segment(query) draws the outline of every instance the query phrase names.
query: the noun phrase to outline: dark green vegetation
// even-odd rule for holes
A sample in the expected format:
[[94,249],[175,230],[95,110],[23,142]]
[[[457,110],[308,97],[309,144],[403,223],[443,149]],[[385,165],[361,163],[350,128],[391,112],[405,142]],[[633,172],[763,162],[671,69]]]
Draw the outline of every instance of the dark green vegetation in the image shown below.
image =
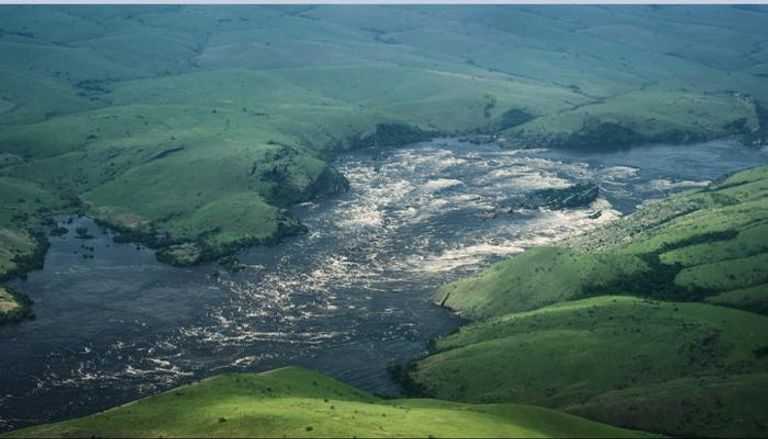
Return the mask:
[[587,234],[568,239],[559,246],[529,250],[466,279],[446,285],[436,293],[436,300],[478,321],[436,341],[430,355],[411,366],[411,385],[437,398],[476,403],[527,403],[553,408],[619,426],[683,436],[764,436],[768,428],[768,237],[768,166],[732,174],[702,190],[689,191],[650,204],[637,212]]
[[0,271],[22,270],[40,242],[32,236],[54,212],[82,212],[158,250],[162,260],[179,265],[220,258],[245,245],[272,242],[303,229],[289,209],[294,203],[343,191],[348,184],[326,161],[337,151],[370,146],[384,147],[422,140],[440,134],[487,133],[509,146],[547,146],[610,148],[651,141],[685,142],[737,134],[759,144],[766,129],[768,51],[760,43],[766,36],[764,8],[686,7],[168,7],[3,7],[0,21]]
[[6,436],[13,437],[303,437],[626,437],[639,437],[643,434],[613,427],[543,408],[510,404],[464,404],[427,399],[383,400],[311,371],[295,368],[284,368],[258,374],[241,374],[223,375],[84,418],[16,431]]

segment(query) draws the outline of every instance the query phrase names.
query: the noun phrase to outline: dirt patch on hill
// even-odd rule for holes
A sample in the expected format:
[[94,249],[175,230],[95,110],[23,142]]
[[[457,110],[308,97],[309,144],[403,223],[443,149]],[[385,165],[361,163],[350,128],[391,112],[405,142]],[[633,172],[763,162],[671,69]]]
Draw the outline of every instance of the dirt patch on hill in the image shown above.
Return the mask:
[[10,293],[4,288],[0,288],[0,313],[5,313],[14,310],[20,306],[14,299]]

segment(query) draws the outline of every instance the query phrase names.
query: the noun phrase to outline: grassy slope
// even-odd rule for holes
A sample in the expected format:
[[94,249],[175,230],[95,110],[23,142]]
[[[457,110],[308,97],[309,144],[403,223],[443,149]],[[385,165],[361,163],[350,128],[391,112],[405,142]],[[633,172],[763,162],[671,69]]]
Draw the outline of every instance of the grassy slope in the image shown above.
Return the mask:
[[543,408],[509,404],[465,404],[425,399],[383,400],[314,372],[297,368],[284,368],[258,374],[239,374],[223,375],[84,418],[11,432],[8,437],[184,437],[428,437],[634,437],[642,434],[601,424]]
[[[476,402],[511,402],[533,404],[562,409],[618,425],[680,435],[761,435],[768,420],[764,411],[768,381],[768,358],[756,356],[754,352],[768,345],[768,317],[705,304],[655,302],[624,296],[602,296],[545,307],[524,313],[510,314],[471,325],[437,342],[434,354],[419,362],[413,376],[430,394],[443,399]],[[656,415],[667,411],[665,422],[657,422]],[[664,390],[665,384],[675,385],[676,391]],[[739,379],[749,383],[744,385],[730,385]]]
[[495,265],[472,276],[444,286],[435,293],[435,299],[475,319],[533,309],[565,300],[601,293],[619,294],[624,293],[675,300],[706,300],[755,311],[765,310],[765,259],[768,254],[768,167],[759,167],[732,175],[703,190],[685,192],[657,202],[652,202],[636,213],[592,232],[565,241],[558,247],[537,248]]
[[0,211],[0,275],[12,271],[18,267],[17,257],[28,254],[33,250],[36,244],[26,228],[31,227],[39,227],[41,223],[40,218],[45,216],[51,205],[55,206],[56,200],[50,193],[34,183],[9,177],[0,177],[0,197],[3,201]]
[[687,192],[650,204],[636,213],[587,234],[566,240],[561,247],[534,249],[438,290],[435,299],[479,321],[437,341],[431,355],[415,363],[410,377],[435,397],[462,401],[531,403],[564,410],[620,426],[679,435],[730,436],[763,436],[768,422],[764,408],[768,402],[768,318],[766,313],[766,260],[768,237],[765,226],[768,179],[768,167],[759,167],[729,176],[703,190]]
[[[294,202],[345,189],[344,182],[325,162],[329,154],[356,144],[382,123],[405,123],[433,133],[500,129],[510,144],[609,144],[664,139],[683,141],[757,129],[760,122],[755,102],[768,102],[768,87],[762,76],[768,55],[759,43],[766,36],[762,10],[726,8],[402,7],[124,7],[4,7],[0,16],[0,175],[33,184],[51,195],[50,211],[75,196],[84,201],[86,212],[159,247],[193,242],[192,251],[167,252],[171,262],[194,262],[196,256],[213,258],[245,244],[272,240],[300,229],[287,208]],[[0,222],[16,241],[26,240],[26,253],[34,247],[25,235],[34,224]],[[513,108],[534,119],[515,128],[504,114]],[[4,239],[0,246],[6,254],[11,247]]]
[[[0,282],[9,276],[23,273],[40,265],[44,244],[40,244],[39,237],[43,232],[45,220],[55,208],[61,205],[61,201],[48,191],[35,183],[10,177],[0,177],[0,237]],[[0,307],[0,323],[17,320],[29,314],[29,301],[19,293],[3,294],[7,307]],[[6,156],[6,160],[14,162],[15,158]],[[0,292],[6,290],[0,284]]]

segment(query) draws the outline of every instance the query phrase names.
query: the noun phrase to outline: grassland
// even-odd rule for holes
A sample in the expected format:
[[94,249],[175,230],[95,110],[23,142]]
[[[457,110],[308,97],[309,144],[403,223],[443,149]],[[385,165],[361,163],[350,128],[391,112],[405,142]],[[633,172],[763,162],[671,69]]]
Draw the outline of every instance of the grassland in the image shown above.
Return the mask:
[[436,341],[430,355],[410,366],[410,384],[428,395],[444,399],[477,403],[506,402],[532,404],[558,409],[615,425],[680,436],[764,436],[768,423],[765,408],[768,402],[768,327],[766,283],[768,167],[759,167],[728,176],[704,189],[686,192],[649,204],[637,212],[584,235],[567,239],[558,246],[532,249],[469,277],[438,289],[434,299],[477,321]]
[[[7,177],[0,177],[0,235],[0,282],[12,276],[23,276],[28,270],[41,267],[43,255],[48,247],[44,237],[48,226],[48,220],[54,209],[63,204],[49,192],[33,182]],[[0,306],[0,323],[15,321],[30,314],[29,309],[30,301],[19,293],[11,293],[0,285],[0,291],[3,291],[3,300],[6,306]]]
[[[226,255],[243,246],[272,242],[303,229],[290,210],[294,203],[345,191],[347,181],[328,163],[335,153],[365,146],[386,147],[442,134],[487,133],[508,147],[614,148],[655,141],[681,143],[735,135],[756,146],[765,145],[768,128],[768,36],[765,7],[684,6],[566,7],[409,7],[1,6],[0,11],[0,281],[40,265],[54,213],[81,212],[157,250],[159,259],[176,264],[192,264]],[[628,218],[557,246],[533,250],[438,291],[437,300],[479,322],[437,342],[434,355],[418,362],[410,377],[432,394],[465,402],[425,400],[383,401],[293,368],[259,376],[225,376],[87,418],[17,433],[23,435],[408,435],[600,435],[617,436],[625,432],[541,408],[510,405],[512,401],[539,404],[623,426],[684,435],[764,435],[766,396],[766,195],[768,172],[764,167],[732,176],[704,189],[650,205]],[[16,315],[29,304],[8,289],[0,289],[0,316]]]
[[[491,133],[503,146],[608,149],[655,141],[682,143],[734,135],[761,147],[768,131],[768,49],[764,7],[389,7],[1,6],[0,23],[0,281],[39,266],[54,213],[81,212],[157,250],[159,259],[176,264],[192,264],[226,255],[243,246],[272,242],[303,229],[290,210],[293,204],[346,190],[347,182],[328,162],[337,152],[367,146],[386,147],[442,134]],[[764,435],[766,428],[766,287],[768,171],[762,168],[730,176],[705,190],[687,193],[650,205],[630,217],[556,247],[535,249],[440,290],[435,298],[479,322],[436,342],[434,355],[417,363],[410,378],[432,394],[464,402],[428,400],[383,401],[304,370],[286,369],[256,376],[227,375],[86,418],[14,433],[19,435],[360,436],[617,436],[634,434],[547,409],[511,404],[517,402],[547,406],[618,425],[684,435]],[[28,312],[28,300],[0,286],[0,321]]]
[[232,374],[219,376],[97,414],[69,421],[15,431],[2,437],[557,437],[639,437],[645,434],[613,427],[543,408],[510,404],[467,404],[425,399],[383,400],[312,371],[296,368],[284,368],[258,374]]
[[19,267],[14,258],[32,258],[41,241],[32,234],[55,211],[80,211],[158,250],[161,260],[182,265],[218,258],[244,246],[274,241],[303,229],[289,209],[295,203],[343,191],[347,182],[327,162],[336,152],[364,146],[386,146],[423,139],[441,133],[491,133],[508,146],[547,146],[608,148],[652,141],[684,142],[740,134],[759,144],[766,125],[768,51],[761,45],[766,36],[763,8],[697,7],[281,7],[58,7],[2,7],[0,28],[0,185],[25,191],[0,190],[3,209],[17,209],[18,199],[41,200],[37,210],[24,205],[27,221],[9,221],[13,214],[0,217],[0,268],[6,274]]
[[[768,345],[768,317],[742,311],[695,303],[658,302],[624,296],[599,296],[481,321],[437,342],[434,354],[419,362],[412,376],[429,394],[442,399],[488,403],[509,402],[532,404],[564,410],[613,424],[671,434],[717,436],[761,435],[767,419],[765,413],[768,360],[755,354]],[[665,413],[665,422],[657,422],[658,413]],[[744,385],[731,384],[742,380]]]

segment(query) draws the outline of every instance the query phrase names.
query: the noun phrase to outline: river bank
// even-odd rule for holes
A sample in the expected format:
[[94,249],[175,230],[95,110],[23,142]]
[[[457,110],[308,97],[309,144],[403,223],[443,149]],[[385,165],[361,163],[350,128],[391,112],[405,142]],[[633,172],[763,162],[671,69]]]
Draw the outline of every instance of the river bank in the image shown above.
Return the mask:
[[[0,367],[10,379],[3,382],[0,406],[7,429],[85,414],[166,389],[179,384],[226,371],[259,371],[291,364],[313,368],[373,393],[396,396],[401,391],[386,369],[424,354],[431,339],[456,329],[463,321],[433,304],[431,294],[438,286],[469,274],[504,257],[589,229],[635,210],[643,201],[686,188],[698,187],[732,169],[762,160],[759,152],[716,142],[685,149],[665,145],[610,154],[588,155],[545,150],[509,151],[490,145],[473,145],[446,138],[391,150],[365,150],[338,157],[335,164],[350,182],[350,190],[321,202],[297,205],[296,216],[309,228],[306,233],[285,239],[279,246],[250,248],[236,254],[243,268],[231,273],[211,263],[190,267],[175,267],[159,263],[150,248],[114,241],[114,235],[86,218],[59,218],[67,233],[53,238],[42,270],[29,272],[27,280],[13,280],[10,286],[35,298],[37,319],[0,327]],[[593,205],[564,210],[535,207],[483,221],[482,212],[541,190],[566,188],[584,180],[600,187],[600,194]],[[80,239],[77,230],[83,228],[93,239]],[[589,218],[598,206],[604,213],[598,218]]]

